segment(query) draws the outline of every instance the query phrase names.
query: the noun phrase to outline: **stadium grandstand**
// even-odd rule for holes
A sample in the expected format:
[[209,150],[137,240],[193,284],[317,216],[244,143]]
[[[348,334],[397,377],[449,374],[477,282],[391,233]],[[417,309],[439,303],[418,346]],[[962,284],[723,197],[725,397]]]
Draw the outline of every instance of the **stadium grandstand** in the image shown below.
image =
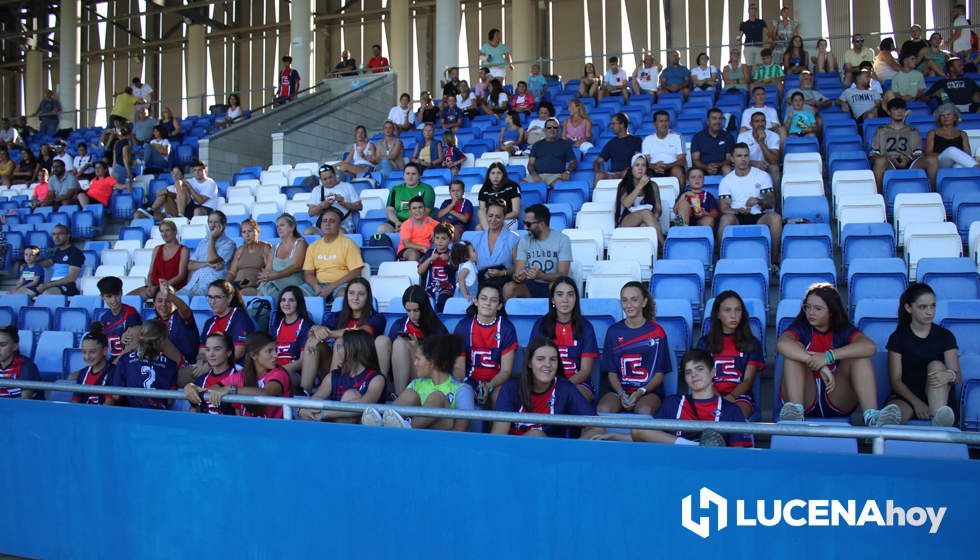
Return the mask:
[[725,549],[738,558],[800,549],[820,555],[975,554],[975,521],[980,497],[980,163],[980,1],[883,0],[317,0],[114,0],[73,2],[0,1],[0,424],[8,493],[0,501],[0,557],[171,557],[181,547],[221,556],[577,557],[619,554],[681,555],[718,551],[720,539],[746,544]]

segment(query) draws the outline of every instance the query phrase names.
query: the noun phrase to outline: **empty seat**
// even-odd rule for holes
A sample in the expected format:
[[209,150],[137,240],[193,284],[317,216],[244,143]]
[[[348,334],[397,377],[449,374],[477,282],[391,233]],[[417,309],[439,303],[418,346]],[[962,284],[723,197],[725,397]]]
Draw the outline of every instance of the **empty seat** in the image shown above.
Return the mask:
[[887,258],[895,256],[895,242],[894,231],[890,224],[884,223],[855,223],[846,225],[841,233],[842,265],[843,270],[846,271],[853,260],[857,258]]
[[651,227],[636,227],[634,228],[617,228],[613,231],[607,251],[609,260],[635,260],[640,266],[641,278],[646,280],[650,277],[653,264],[657,257],[659,241],[656,229]]
[[549,302],[548,298],[512,298],[506,301],[505,308],[509,319],[513,324],[517,332],[518,341],[520,346],[526,346],[531,340],[532,328],[535,322],[548,312]]
[[802,298],[810,286],[815,283],[826,282],[836,286],[836,266],[831,258],[792,258],[783,260],[780,269],[780,299]]
[[838,231],[842,232],[846,225],[854,223],[882,223],[886,221],[885,205],[883,197],[877,193],[867,195],[840,195],[837,199],[835,205],[835,213],[838,223]]
[[693,318],[688,300],[680,299],[656,299],[656,321],[663,328],[667,335],[668,344],[678,364],[682,354],[693,346]]
[[37,307],[27,306],[19,309],[18,316],[18,327],[19,329],[32,331],[35,335],[44,331],[50,330],[52,325],[52,311],[46,307]]
[[67,374],[63,370],[63,361],[64,349],[74,347],[74,333],[59,331],[46,331],[41,333],[37,341],[37,347],[45,350],[35,353],[35,360],[41,379],[47,381],[63,377]]
[[721,242],[721,259],[738,258],[743,259],[758,258],[769,262],[771,253],[771,234],[769,228],[764,225],[731,225],[724,229]]
[[85,308],[69,307],[62,307],[55,310],[54,323],[55,330],[71,332],[75,335],[76,342],[80,340],[81,336],[88,331],[90,323],[89,314],[89,310]]
[[795,299],[784,299],[779,302],[777,306],[776,317],[776,338],[778,339],[781,335],[797,317],[801,308],[802,298]]
[[980,277],[977,273],[976,263],[970,258],[962,257],[960,258],[923,258],[918,261],[916,272],[918,280],[931,286],[935,292],[938,299],[980,299]]
[[412,284],[417,285],[420,283],[420,276],[418,270],[418,264],[414,262],[395,261],[381,263],[378,270],[378,276],[403,276],[409,278]]
[[935,321],[952,332],[956,337],[960,353],[967,354],[975,354],[980,353],[980,316],[980,300],[940,300],[937,304]]
[[833,254],[832,234],[829,225],[824,223],[796,224],[789,223],[783,228],[781,238],[781,259],[804,257],[821,258],[831,258]]
[[938,170],[936,181],[936,190],[941,196],[948,213],[952,213],[952,203],[957,194],[980,194],[980,169],[974,168],[944,168]]
[[830,212],[829,205],[825,196],[821,194],[820,195],[798,196],[792,196],[784,199],[782,207],[782,211],[783,219],[791,224],[795,221],[804,221],[814,223],[829,223],[830,219]]
[[380,302],[379,311],[386,309],[389,301],[396,297],[400,298],[404,292],[411,284],[411,280],[406,276],[394,276],[388,277],[378,276],[374,276],[369,279],[374,297]]
[[869,338],[875,342],[878,348],[882,349],[886,347],[888,339],[897,326],[897,319],[898,299],[882,299],[866,298],[858,301],[855,306],[853,323]]
[[892,215],[895,201],[899,194],[908,193],[930,193],[930,185],[925,170],[919,169],[890,169],[885,171],[883,179],[883,187],[882,191],[886,202],[886,211],[888,215]]
[[969,231],[973,223],[980,222],[980,192],[974,192],[970,193],[959,193],[955,195],[953,199],[951,215],[953,219],[952,221],[957,224],[957,228],[964,243],[967,243],[969,239]]
[[795,436],[783,435],[772,435],[770,449],[777,450],[831,454],[857,454],[857,440],[852,438]]
[[838,198],[841,194],[847,195],[866,194],[877,194],[877,183],[873,172],[869,168],[864,170],[845,170],[839,171],[833,174],[831,183],[832,199],[835,205]]
[[599,260],[604,260],[605,255],[603,231],[597,229],[568,228],[562,232],[569,238],[572,252],[572,261],[581,265],[583,273],[587,275],[591,270],[595,262]]
[[684,299],[690,302],[693,316],[699,315],[705,287],[705,273],[701,262],[693,259],[673,259],[657,261],[651,282],[651,292],[657,302],[663,298],[672,299]]
[[603,232],[604,242],[607,246],[615,228],[614,217],[614,212],[611,205],[598,204],[593,202],[584,204],[575,217],[575,227],[581,229],[598,229]]
[[619,299],[622,286],[628,282],[641,280],[640,264],[634,261],[600,261],[596,263],[592,273],[587,277],[585,298],[608,298]]
[[925,257],[962,257],[962,242],[954,223],[947,222],[937,223],[913,223],[905,227],[905,259],[909,269],[909,278],[916,278],[916,269],[918,261]]
[[848,293],[848,299],[852,311],[858,301],[867,298],[877,298],[898,299],[906,288],[908,283],[907,268],[904,262],[898,258],[858,258],[853,261],[847,271]]
[[[886,439],[884,446],[884,455],[901,457],[937,459],[950,459],[969,460],[969,451],[966,444],[955,443],[931,442],[904,440]],[[918,426],[900,426],[903,429],[936,430],[959,432],[958,428],[942,428],[931,426],[918,427]],[[889,426],[884,426],[884,429],[895,429],[899,427]]]
[[38,307],[45,307],[49,309],[54,313],[57,308],[67,306],[67,297],[59,294],[55,295],[51,294],[41,294],[36,297],[33,303],[33,306]]
[[701,262],[707,272],[713,266],[714,236],[712,229],[706,226],[689,226],[687,227],[676,227],[668,229],[664,251],[664,258],[669,260],[678,259],[695,259]]
[[769,271],[768,261],[761,259],[723,259],[716,262],[712,285],[712,292],[714,297],[723,291],[731,289],[740,294],[744,298],[751,298],[758,299],[764,302],[768,302]]
[[942,199],[938,193],[903,193],[895,196],[894,209],[894,223],[897,239],[900,245],[904,244],[905,230],[909,224],[938,223],[945,221],[946,215],[945,208],[942,203]]

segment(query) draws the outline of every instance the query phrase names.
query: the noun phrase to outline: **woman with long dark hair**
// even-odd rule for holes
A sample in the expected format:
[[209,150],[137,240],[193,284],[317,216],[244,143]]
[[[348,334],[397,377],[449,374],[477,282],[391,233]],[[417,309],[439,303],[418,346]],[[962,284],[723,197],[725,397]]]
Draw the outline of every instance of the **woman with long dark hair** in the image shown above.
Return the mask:
[[753,394],[753,386],[756,375],[765,369],[765,360],[760,342],[754,335],[750,327],[748,311],[742,299],[736,291],[725,290],[715,297],[710,314],[710,325],[708,333],[700,338],[695,347],[710,353],[714,360],[713,379],[714,388],[724,399],[739,406],[746,418],[751,418],[756,405]]
[[581,313],[580,298],[576,282],[569,277],[563,276],[556,279],[550,286],[550,303],[548,312],[535,322],[531,330],[531,337],[543,337],[554,342],[559,350],[565,376],[590,403],[595,398],[597,391],[591,380],[592,371],[599,354],[597,342],[593,326]]
[[[228,332],[232,337],[235,347],[235,357],[236,361],[244,358],[244,349],[248,335],[256,330],[253,322],[246,311],[242,295],[229,280],[215,280],[207,288],[207,298],[209,306],[214,315],[206,321],[201,332],[201,337],[206,337],[215,332]],[[204,356],[199,354],[198,364],[204,364]],[[200,375],[204,373],[203,369],[195,374]]]
[[607,331],[604,343],[602,369],[607,374],[611,390],[600,399],[597,407],[599,412],[616,413],[622,411],[633,412],[643,415],[651,415],[658,410],[664,399],[664,377],[672,372],[669,357],[670,351],[665,331],[655,320],[655,302],[644,284],[637,281],[631,281],[622,286],[620,298],[624,319],[612,325]]
[[[360,403],[377,403],[383,400],[386,381],[379,367],[373,339],[368,333],[362,330],[347,330],[334,344],[334,355],[338,357],[339,367],[331,371],[323,380],[316,392],[312,395],[312,399]],[[355,412],[304,409],[299,414],[302,419],[308,420],[356,423],[361,414]]]
[[521,194],[519,185],[508,177],[505,165],[498,161],[492,163],[488,168],[484,182],[478,194],[479,207],[478,212],[478,221],[477,230],[488,230],[487,214],[487,207],[490,201],[495,200],[502,202],[505,209],[504,222],[504,227],[511,230],[516,230],[517,221],[520,217],[521,203]]
[[234,357],[234,344],[230,335],[226,332],[215,332],[207,337],[205,341],[205,353],[208,369],[206,373],[198,377],[194,381],[184,385],[183,390],[189,402],[197,407],[199,411],[211,414],[230,415],[236,415],[234,407],[228,403],[222,404],[215,404],[215,398],[206,400],[202,397],[203,392],[221,387],[230,387],[233,381],[240,383],[241,379],[235,375],[241,371],[241,367],[235,364]]
[[467,311],[472,314],[460,321],[453,332],[463,339],[465,359],[458,361],[455,370],[455,376],[468,382],[477,393],[477,402],[481,405],[492,405],[498,390],[511,376],[515,353],[518,345],[516,331],[513,325],[507,318],[502,316],[503,302],[502,290],[497,285],[484,283],[479,287],[475,304]]
[[[595,409],[577,389],[567,380],[558,346],[550,339],[539,337],[531,341],[526,352],[525,363],[519,380],[510,379],[501,389],[494,408],[498,411],[535,414],[595,416]],[[570,437],[571,431],[568,426],[558,426],[521,422],[493,422],[492,433],[530,436],[535,437]],[[587,428],[582,431],[581,439],[589,439],[603,432],[602,428]]]
[[308,295],[314,295],[311,289],[305,282],[302,269],[308,245],[304,238],[298,231],[296,219],[291,214],[285,213],[276,218],[276,230],[280,242],[268,254],[264,269],[258,276],[258,290],[260,294],[278,298],[280,292],[288,286],[298,286]]
[[302,366],[303,352],[308,338],[308,334],[314,324],[308,313],[303,290],[296,286],[287,286],[278,296],[276,315],[277,321],[273,330],[277,343],[277,364],[287,372],[297,386],[300,381],[300,373]]
[[948,405],[953,387],[961,381],[961,376],[956,337],[947,329],[934,323],[936,308],[936,297],[932,288],[925,283],[912,283],[901,296],[898,309],[898,326],[889,338],[887,345],[892,393],[885,402],[896,405],[901,411],[901,423],[907,423],[910,419],[929,420],[936,426],[952,426],[955,420],[954,410]]
[[[19,347],[19,334],[16,324],[0,328],[0,379],[10,379],[28,381],[40,381],[38,368],[30,358],[20,354]],[[33,399],[35,395],[34,391],[0,387],[0,398],[16,398]]]
[[[178,352],[169,339],[167,326],[159,320],[152,319],[140,324],[140,331],[135,350],[126,352],[121,355],[111,373],[107,384],[111,386],[167,390],[173,389],[177,379],[178,364],[167,356]],[[105,398],[105,405],[126,405],[131,407],[165,409],[169,407],[170,401],[155,398],[139,397],[124,397],[112,395]]]
[[418,344],[428,336],[449,334],[447,330],[431,306],[429,297],[421,286],[413,285],[406,288],[401,300],[407,314],[393,322],[386,337],[377,337],[378,355],[382,371],[391,372],[392,392],[397,395],[401,393],[411,380],[415,378],[414,358]]
[[648,175],[648,160],[643,154],[635,154],[631,159],[630,168],[621,180],[617,188],[614,218],[614,222],[617,227],[652,227],[656,229],[660,238],[660,247],[664,243],[661,229],[660,218],[662,211],[659,189]]
[[346,290],[341,311],[327,313],[322,326],[313,326],[309,332],[301,370],[301,388],[310,393],[325,374],[339,367],[338,358],[332,354],[332,342],[341,337],[346,329],[357,329],[367,331],[375,340],[383,335],[386,322],[385,317],[374,308],[373,295],[369,281],[361,276],[350,281]]
[[[418,375],[398,397],[393,404],[397,406],[418,406],[428,408],[444,408],[462,410],[474,410],[474,393],[471,386],[455,378],[452,373],[457,358],[463,350],[462,341],[457,335],[442,335],[428,336],[417,346],[414,361],[414,368]],[[364,410],[361,419],[362,425],[423,429],[448,430],[466,432],[470,421],[460,419],[456,420],[417,416],[407,419],[391,409],[386,409],[383,414],[374,408]]]
[[839,293],[831,284],[817,283],[810,286],[803,298],[800,313],[778,340],[777,351],[785,357],[781,393],[784,403],[779,415],[780,420],[802,420],[805,415],[821,417],[848,417],[860,403],[865,424],[872,427],[888,424],[897,424],[901,419],[900,409],[893,403],[878,411],[876,384],[871,358],[876,354],[876,345],[850,322]]
[[[242,370],[229,376],[227,384],[209,389],[209,398],[213,406],[220,406],[222,397],[227,394],[239,394],[246,395],[290,398],[292,395],[289,377],[285,370],[277,365],[277,351],[275,338],[266,331],[256,331],[249,335],[245,348],[245,356]],[[282,406],[246,405],[248,406],[232,405],[244,416],[256,416],[268,418],[283,418]]]
[[[91,324],[89,331],[84,334],[81,341],[82,358],[86,367],[71,373],[68,377],[68,381],[76,381],[79,385],[100,386],[105,386],[109,380],[110,365],[107,359],[107,351],[109,347],[109,342],[101,322],[96,321]],[[88,404],[103,404],[105,400],[105,395],[76,393],[72,398],[72,402]]]

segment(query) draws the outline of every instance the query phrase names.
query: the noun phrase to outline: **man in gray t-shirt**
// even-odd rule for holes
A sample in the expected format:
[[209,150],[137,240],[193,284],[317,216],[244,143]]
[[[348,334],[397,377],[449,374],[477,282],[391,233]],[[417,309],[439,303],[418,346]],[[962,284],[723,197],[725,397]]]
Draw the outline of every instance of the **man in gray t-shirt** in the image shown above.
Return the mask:
[[572,258],[570,239],[562,233],[550,230],[549,224],[551,215],[547,207],[542,204],[533,204],[525,210],[524,221],[528,234],[520,239],[514,251],[514,269],[513,280],[505,286],[504,293],[505,300],[514,297],[525,297],[548,298],[550,284],[559,277],[568,275]]
[[854,118],[860,123],[866,118],[872,118],[885,115],[880,109],[882,95],[876,90],[870,88],[870,72],[863,68],[857,75],[854,87],[846,88],[839,97],[838,102],[845,111],[849,110]]

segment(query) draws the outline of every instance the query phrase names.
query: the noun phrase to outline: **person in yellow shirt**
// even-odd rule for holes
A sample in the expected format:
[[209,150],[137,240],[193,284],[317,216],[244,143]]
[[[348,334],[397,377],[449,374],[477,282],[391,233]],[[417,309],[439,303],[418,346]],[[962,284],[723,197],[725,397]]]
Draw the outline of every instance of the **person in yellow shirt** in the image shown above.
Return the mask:
[[311,286],[315,295],[325,298],[329,304],[335,297],[342,297],[347,283],[354,278],[362,276],[364,264],[358,247],[351,239],[340,233],[340,225],[343,219],[341,212],[334,207],[328,207],[322,212],[321,223],[322,237],[310,245],[307,251],[303,268],[305,282]]
[[135,106],[139,99],[134,95],[131,87],[126,87],[122,92],[118,93],[114,96],[115,102],[110,114],[110,123],[114,120],[121,119],[126,122],[132,121],[134,117]]

